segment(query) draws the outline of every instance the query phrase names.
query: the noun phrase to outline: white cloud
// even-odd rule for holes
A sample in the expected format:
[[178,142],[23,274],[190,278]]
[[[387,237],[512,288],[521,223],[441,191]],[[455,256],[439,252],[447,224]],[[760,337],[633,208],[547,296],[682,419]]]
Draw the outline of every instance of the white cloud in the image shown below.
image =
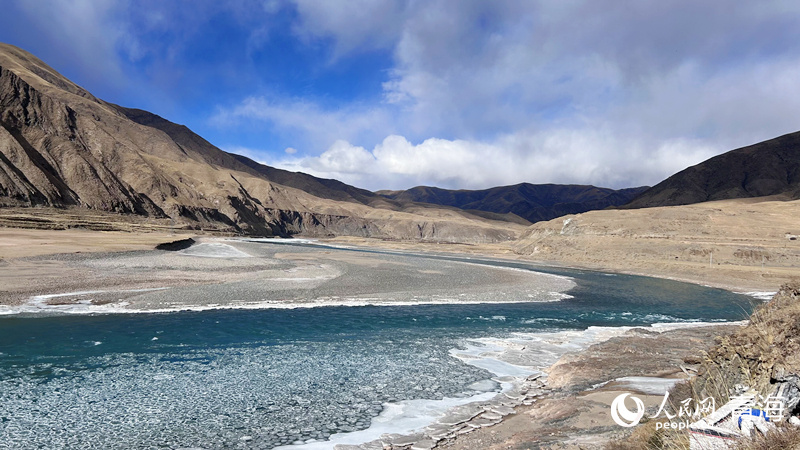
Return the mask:
[[[381,11],[375,23],[382,24],[390,14],[402,28],[387,27],[379,42],[394,38],[394,66],[384,83],[384,99],[373,111],[385,111],[384,122],[372,124],[387,137],[382,143],[368,139],[354,139],[348,116],[339,116],[329,129],[324,120],[315,122],[324,132],[309,126],[308,133],[317,134],[339,129],[320,140],[328,150],[314,158],[287,160],[288,164],[372,188],[409,187],[414,184],[437,184],[452,187],[478,187],[519,182],[593,183],[615,187],[655,183],[675,172],[721,152],[796,130],[800,101],[800,53],[799,3],[778,1],[734,6],[724,0],[626,3],[607,1],[539,2],[433,1],[413,3],[401,13]],[[300,7],[301,24],[309,35],[333,38],[340,52],[356,51],[378,32],[356,15],[325,13]],[[339,139],[373,148],[370,152],[357,145],[330,144]],[[364,114],[353,114],[353,123],[363,123]],[[390,130],[386,120],[394,120],[395,129]],[[325,8],[342,6],[331,0]]]
[[[124,58],[134,62],[154,59],[151,83],[164,76],[172,57],[184,50],[217,13],[225,12],[238,20],[248,38],[245,53],[253,57],[272,39],[274,16],[295,7],[297,16],[291,32],[306,46],[331,45],[331,60],[322,62],[313,77],[321,80],[341,60],[377,50],[392,53],[393,65],[384,75],[382,98],[333,104],[274,89],[270,95],[255,95],[218,108],[212,120],[217,126],[266,129],[281,146],[255,155],[282,165],[374,188],[435,184],[451,187],[483,187],[520,182],[592,183],[616,187],[659,182],[665,176],[720,152],[796,130],[800,101],[800,26],[800,3],[785,1],[731,4],[725,0],[620,3],[613,1],[582,0],[565,2],[497,0],[425,1],[344,0],[243,3],[231,6],[208,1],[186,8],[123,1],[95,0],[20,2],[14,4],[48,40],[64,47],[63,57],[99,79],[128,83]],[[171,32],[163,48],[154,51],[150,38]],[[237,82],[256,80],[255,75],[235,73]]]
[[211,123],[221,127],[235,127],[254,122],[274,127],[276,133],[281,133],[295,138],[298,146],[315,149],[325,148],[340,139],[352,141],[361,140],[377,140],[394,130],[393,119],[390,112],[378,105],[351,105],[334,110],[327,110],[313,102],[305,100],[286,100],[272,101],[264,97],[249,97],[236,106],[228,108],[220,107],[211,119]]
[[300,20],[294,30],[302,39],[309,40],[332,37],[335,41],[333,59],[354,51],[371,50],[386,48],[391,48],[402,31],[407,1],[364,0],[330,1],[304,0],[294,0]]
[[120,47],[134,55],[139,52],[123,23],[114,19],[127,7],[128,1],[102,0],[79,0],[68,2],[51,0],[35,1],[17,0],[15,4],[42,36],[60,50],[52,56],[63,58],[62,65],[73,65],[85,69],[84,76],[108,83],[124,83],[125,75],[120,66],[117,51]]
[[[371,150],[342,141],[337,141],[327,150],[318,156],[270,161],[275,166],[327,178],[335,178],[350,184],[369,189],[402,189],[418,185],[431,185],[448,188],[462,188],[477,189],[523,182],[590,184],[619,188],[650,183],[654,179],[658,180],[716,154],[720,150],[699,142],[684,140],[670,140],[651,147],[648,142],[620,141],[612,135],[597,131],[577,132],[570,130],[555,130],[542,133],[508,135],[491,144],[462,140],[428,139],[418,144],[413,144],[403,137],[395,135],[388,136]],[[637,165],[631,165],[630,160],[638,161]]]

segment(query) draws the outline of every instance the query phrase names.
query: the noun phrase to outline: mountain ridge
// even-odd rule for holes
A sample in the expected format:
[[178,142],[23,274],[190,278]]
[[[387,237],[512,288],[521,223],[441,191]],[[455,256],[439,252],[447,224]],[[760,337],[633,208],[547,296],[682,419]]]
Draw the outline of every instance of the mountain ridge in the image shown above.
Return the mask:
[[571,185],[519,183],[514,185],[496,187],[480,190],[450,190],[426,186],[418,186],[407,190],[397,191],[376,191],[380,194],[395,200],[421,202],[447,206],[452,206],[471,211],[475,210],[493,213],[512,213],[532,223],[548,220],[568,214],[573,214],[625,204],[648,188],[639,187],[616,190],[588,185]]
[[644,192],[622,208],[629,209],[664,206],[674,206],[729,199],[774,196],[781,196],[787,199],[800,199],[800,132],[794,132],[726,152],[678,172]]

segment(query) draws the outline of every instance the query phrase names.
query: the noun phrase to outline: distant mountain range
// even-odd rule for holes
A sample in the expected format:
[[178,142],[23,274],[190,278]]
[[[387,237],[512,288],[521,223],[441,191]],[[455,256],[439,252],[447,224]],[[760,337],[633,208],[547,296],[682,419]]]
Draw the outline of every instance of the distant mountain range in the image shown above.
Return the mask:
[[800,199],[800,131],[766,141],[730,151],[683,170],[652,187],[624,207],[637,208],[683,205],[718,200],[770,196],[778,196],[787,199]]
[[348,235],[397,239],[423,239],[465,242],[493,242],[513,239],[530,223],[576,213],[623,205],[628,208],[685,204],[717,199],[779,194],[791,199],[800,197],[798,186],[800,132],[721,155],[677,174],[654,187],[615,190],[590,186],[521,184],[474,191],[418,187],[403,191],[370,192],[338,181],[269,167],[242,156],[222,151],[187,128],[143,110],[127,108],[103,101],[69,80],[31,54],[8,44],[0,44],[0,206],[79,208],[170,219],[180,226],[268,236],[311,235],[323,236]]
[[502,214],[510,213],[518,216],[531,223],[548,220],[568,214],[575,214],[608,207],[624,205],[649,188],[640,187],[616,190],[585,185],[532,184],[522,183],[517,185],[497,187],[481,190],[449,190],[433,187],[421,186],[401,191],[378,191],[377,193],[391,199],[403,202],[420,202],[455,207],[470,211],[478,211]]

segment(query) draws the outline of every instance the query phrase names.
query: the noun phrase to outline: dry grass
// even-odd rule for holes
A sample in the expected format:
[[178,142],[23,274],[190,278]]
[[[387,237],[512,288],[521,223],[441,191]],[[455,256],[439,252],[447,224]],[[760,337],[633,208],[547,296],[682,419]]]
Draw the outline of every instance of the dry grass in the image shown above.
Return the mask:
[[604,450],[685,450],[689,449],[689,439],[687,433],[669,429],[656,429],[656,424],[661,421],[652,420],[644,422],[634,429],[631,435],[624,439],[610,442],[604,446]]
[[800,449],[800,428],[789,425],[784,425],[769,433],[766,436],[756,433],[756,436],[750,439],[741,440],[734,448],[734,450],[793,450]]
[[748,290],[772,290],[796,276],[800,261],[800,240],[790,238],[800,234],[800,201],[773,201],[764,198],[721,201],[674,207],[647,208],[638,210],[603,210],[568,216],[534,224],[516,243],[514,249],[519,254],[542,260],[594,268],[668,277],[722,287],[748,286]]
[[728,401],[731,391],[738,386],[746,387],[764,396],[769,395],[775,387],[772,382],[778,372],[800,373],[800,292],[800,283],[795,282],[783,286],[773,300],[757,308],[751,316],[749,324],[737,332],[723,338],[719,345],[709,351],[700,376],[694,383],[696,392],[703,396],[712,396],[721,404]]

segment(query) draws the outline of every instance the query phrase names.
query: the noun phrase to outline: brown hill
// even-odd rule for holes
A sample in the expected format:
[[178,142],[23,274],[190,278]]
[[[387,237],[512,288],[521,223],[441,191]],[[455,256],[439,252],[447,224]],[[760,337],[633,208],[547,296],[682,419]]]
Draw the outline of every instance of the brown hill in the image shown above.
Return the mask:
[[800,199],[800,131],[724,153],[677,173],[646,191],[623,208],[637,208],[682,205],[719,200],[780,195],[787,199]]
[[800,227],[797,220],[800,215],[800,201],[779,201],[774,196],[748,199],[735,199],[672,207],[592,211],[533,224],[513,245],[515,253],[540,260],[575,266],[667,277],[724,287],[746,288],[753,290],[771,290],[797,276],[800,265]]
[[531,223],[548,220],[569,214],[575,214],[625,204],[647,189],[647,187],[630,188],[617,190],[586,185],[531,184],[522,183],[517,185],[496,187],[482,190],[450,190],[433,187],[421,186],[402,191],[378,191],[385,197],[400,201],[422,202],[444,206],[451,206],[474,212],[478,211],[502,214],[512,214],[522,218]]
[[223,152],[187,128],[145,111],[125,108],[97,99],[84,89],[69,81],[39,59],[11,45],[0,44],[0,206],[44,206],[60,208],[74,207],[159,218],[170,218],[182,225],[261,235],[342,235],[468,241],[511,240],[521,228],[517,225],[488,220],[461,211],[400,204],[333,180],[324,180],[267,167],[243,157]]

